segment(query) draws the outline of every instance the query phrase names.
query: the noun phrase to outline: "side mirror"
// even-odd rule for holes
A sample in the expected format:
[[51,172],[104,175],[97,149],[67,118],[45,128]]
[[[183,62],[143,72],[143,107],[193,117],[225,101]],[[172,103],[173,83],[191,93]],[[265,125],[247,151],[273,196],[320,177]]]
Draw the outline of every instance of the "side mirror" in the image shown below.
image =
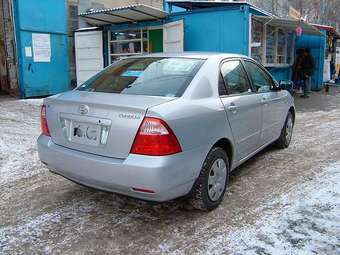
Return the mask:
[[283,90],[293,91],[294,89],[294,83],[292,81],[288,80],[280,80],[279,84],[279,88]]
[[272,91],[280,91],[281,90],[281,86],[278,84],[280,83],[278,83],[275,81],[274,80],[273,86],[271,88]]

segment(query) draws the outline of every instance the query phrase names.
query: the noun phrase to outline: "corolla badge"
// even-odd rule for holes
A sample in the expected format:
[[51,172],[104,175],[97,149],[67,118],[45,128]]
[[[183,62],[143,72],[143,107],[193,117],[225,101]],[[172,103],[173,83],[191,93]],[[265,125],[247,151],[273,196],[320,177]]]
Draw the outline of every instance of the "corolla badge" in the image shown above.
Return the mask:
[[78,112],[83,115],[90,113],[89,112],[89,107],[86,105],[80,105],[78,109]]

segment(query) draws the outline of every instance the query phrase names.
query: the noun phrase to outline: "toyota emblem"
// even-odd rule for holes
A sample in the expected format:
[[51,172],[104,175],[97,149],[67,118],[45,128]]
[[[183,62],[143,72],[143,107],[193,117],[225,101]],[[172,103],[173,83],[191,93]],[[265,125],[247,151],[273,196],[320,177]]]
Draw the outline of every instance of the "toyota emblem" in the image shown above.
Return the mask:
[[85,115],[86,113],[87,115],[89,111],[89,107],[86,105],[80,105],[78,110],[80,114]]

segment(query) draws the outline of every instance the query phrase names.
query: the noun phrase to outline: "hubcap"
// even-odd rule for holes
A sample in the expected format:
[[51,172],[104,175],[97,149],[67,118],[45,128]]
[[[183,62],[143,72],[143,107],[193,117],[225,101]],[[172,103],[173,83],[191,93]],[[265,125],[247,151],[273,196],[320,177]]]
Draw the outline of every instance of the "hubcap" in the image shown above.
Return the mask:
[[291,117],[289,117],[287,121],[286,128],[286,141],[289,145],[292,136],[293,128],[293,121]]
[[215,160],[211,167],[209,172],[208,185],[208,194],[210,199],[215,202],[216,201],[220,198],[223,192],[225,187],[226,181],[227,170],[225,161],[220,158]]

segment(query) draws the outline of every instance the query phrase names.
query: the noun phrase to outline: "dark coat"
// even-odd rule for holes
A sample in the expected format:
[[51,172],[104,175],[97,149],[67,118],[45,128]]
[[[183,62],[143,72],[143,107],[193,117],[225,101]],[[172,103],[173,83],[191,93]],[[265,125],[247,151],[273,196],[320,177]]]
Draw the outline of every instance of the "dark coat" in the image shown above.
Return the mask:
[[297,81],[300,80],[306,80],[308,77],[313,75],[315,70],[315,62],[313,58],[310,54],[306,54],[308,55],[299,55],[299,56],[294,64],[293,69],[293,80]]

